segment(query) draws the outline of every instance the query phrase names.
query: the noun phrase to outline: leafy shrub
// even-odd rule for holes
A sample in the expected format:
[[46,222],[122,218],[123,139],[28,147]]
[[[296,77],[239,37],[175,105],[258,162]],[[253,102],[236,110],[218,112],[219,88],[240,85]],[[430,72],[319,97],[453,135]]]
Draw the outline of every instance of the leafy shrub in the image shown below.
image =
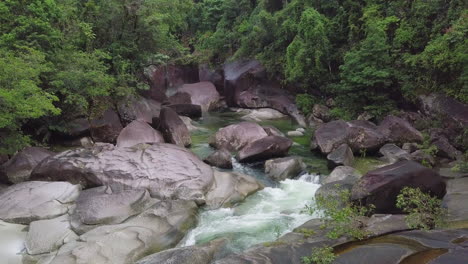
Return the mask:
[[311,256],[303,257],[301,261],[305,264],[313,264],[311,263],[320,264],[328,264],[332,263],[336,259],[336,255],[334,254],[333,249],[332,247],[325,246],[323,247],[315,248],[312,250],[312,254]]
[[446,209],[442,208],[442,201],[423,192],[418,188],[404,187],[397,197],[397,202],[396,206],[408,214],[406,217],[406,222],[410,228],[415,228],[427,230],[433,229],[437,227],[441,227],[445,225],[445,218],[447,213]]
[[342,236],[347,235],[359,240],[364,239],[369,234],[361,229],[361,225],[360,218],[369,214],[374,208],[373,206],[364,206],[360,204],[356,204],[351,201],[351,192],[348,190],[340,190],[337,197],[333,197],[321,195],[317,195],[315,201],[315,205],[307,206],[307,210],[312,214],[318,212],[323,217],[325,222],[322,228],[330,228],[330,232],[329,230],[326,236],[332,239],[336,239]]
[[[433,159],[434,159],[438,151],[438,150],[437,146],[433,145],[431,141],[430,136],[427,134],[423,134],[423,140],[422,144],[418,144],[418,147],[422,152],[426,154]],[[432,166],[429,160],[425,159],[422,161],[422,165],[423,165],[427,167],[432,167]]]
[[310,114],[314,105],[316,102],[316,98],[308,94],[300,94],[296,95],[296,103],[299,109],[306,115]]

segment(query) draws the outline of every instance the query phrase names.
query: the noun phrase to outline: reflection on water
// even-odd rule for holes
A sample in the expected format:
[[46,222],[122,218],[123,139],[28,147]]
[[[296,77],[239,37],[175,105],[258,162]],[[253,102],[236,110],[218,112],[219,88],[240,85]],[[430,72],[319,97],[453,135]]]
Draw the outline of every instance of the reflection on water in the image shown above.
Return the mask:
[[26,226],[7,223],[0,221],[0,263],[5,264],[17,264],[22,263],[22,256],[19,254],[23,251],[26,234],[25,230]]

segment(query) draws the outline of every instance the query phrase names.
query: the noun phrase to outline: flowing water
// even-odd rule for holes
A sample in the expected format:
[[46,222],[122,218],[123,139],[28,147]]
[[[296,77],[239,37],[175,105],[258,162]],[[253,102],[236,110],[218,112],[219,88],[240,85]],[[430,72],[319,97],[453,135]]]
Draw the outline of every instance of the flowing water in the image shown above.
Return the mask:
[[[280,236],[311,219],[313,216],[303,212],[306,204],[310,204],[319,186],[318,182],[319,178],[318,174],[327,174],[328,172],[326,160],[310,152],[309,147],[310,134],[308,130],[303,137],[297,137],[291,138],[294,142],[289,155],[300,156],[308,166],[308,172],[296,179],[288,179],[278,183],[272,181],[265,175],[262,163],[240,164],[233,157],[233,171],[239,172],[253,176],[264,184],[266,188],[248,197],[245,201],[233,208],[223,208],[215,210],[201,210],[198,226],[189,232],[179,246],[186,246],[204,243],[219,238],[228,238],[227,252],[239,252],[253,245],[276,240]],[[241,122],[240,117],[237,113],[227,112],[225,113],[211,113],[194,123],[201,129],[192,133],[192,151],[203,159],[215,150],[208,145],[210,137],[220,128],[231,124]],[[273,125],[284,133],[294,130],[298,127],[288,119],[260,122],[260,125]]]

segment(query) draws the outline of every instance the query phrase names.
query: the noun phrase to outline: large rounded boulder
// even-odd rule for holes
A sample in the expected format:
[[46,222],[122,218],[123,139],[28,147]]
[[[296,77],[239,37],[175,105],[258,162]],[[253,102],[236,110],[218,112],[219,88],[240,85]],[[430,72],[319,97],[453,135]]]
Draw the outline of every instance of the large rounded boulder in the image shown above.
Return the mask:
[[135,120],[125,127],[121,132],[117,140],[116,147],[131,147],[138,144],[143,143],[164,143],[164,139],[160,132],[154,129],[149,125],[145,122],[137,120]]
[[401,161],[391,165],[380,168],[369,172],[361,178],[358,181],[353,187],[352,192],[352,200],[359,200],[365,205],[374,204],[376,213],[397,213],[401,211],[396,208],[396,198],[402,189],[406,187],[418,188],[422,191],[442,199],[446,192],[445,184],[441,176],[433,170],[423,166],[416,162],[410,161]]
[[261,161],[273,158],[286,156],[293,142],[289,139],[284,137],[274,136],[269,136],[255,141],[242,148],[237,155],[238,160],[241,162],[252,162]]
[[423,135],[408,122],[405,120],[395,116],[390,115],[385,118],[380,124],[378,128],[381,133],[386,137],[388,142],[398,143],[401,144],[409,142],[423,142]]
[[238,151],[243,148],[247,145],[257,140],[268,136],[264,129],[259,125],[255,123],[251,122],[241,122],[241,123],[230,125],[226,127],[219,129],[210,143],[213,146],[219,149],[224,148],[230,151]]
[[202,82],[191,84],[185,84],[177,90],[180,92],[189,94],[191,99],[191,103],[196,105],[200,105],[203,111],[207,111],[211,110],[216,107],[217,104],[220,99],[220,96],[213,83],[205,81],[206,82]]
[[173,109],[167,107],[163,107],[161,111],[160,118],[160,122],[159,126],[162,133],[166,142],[169,143],[175,144],[179,146],[186,147],[191,145],[191,138],[190,133],[187,127],[183,121]]
[[33,171],[32,178],[53,181],[68,181],[74,183],[80,183],[86,187],[103,186],[108,186],[114,191],[129,189],[147,189],[153,197],[164,199],[177,199],[194,200],[200,203],[204,203],[204,195],[211,185],[213,180],[213,173],[211,167],[203,162],[189,150],[175,145],[158,143],[153,145],[142,144],[129,148],[118,148],[108,144],[101,144],[89,149],[78,149],[66,151],[42,161]]
[[101,117],[91,121],[90,130],[92,138],[95,142],[114,143],[123,128],[119,117],[117,113],[110,109],[105,111]]
[[9,183],[19,183],[28,180],[33,169],[44,159],[50,156],[55,154],[55,153],[40,147],[28,147],[15,155],[8,161],[0,166],[0,182]]

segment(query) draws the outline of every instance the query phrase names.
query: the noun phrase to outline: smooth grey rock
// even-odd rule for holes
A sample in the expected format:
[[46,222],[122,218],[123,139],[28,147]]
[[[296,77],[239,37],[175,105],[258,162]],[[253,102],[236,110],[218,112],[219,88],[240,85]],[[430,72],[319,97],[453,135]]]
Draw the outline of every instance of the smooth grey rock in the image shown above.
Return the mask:
[[241,122],[241,123],[230,125],[226,127],[219,129],[215,136],[210,144],[218,149],[225,148],[230,151],[238,151],[243,148],[247,145],[259,139],[264,138],[268,136],[264,129],[259,125],[255,123],[249,122]]
[[78,237],[71,229],[68,215],[63,215],[63,216],[56,218],[48,220],[42,220],[31,222],[27,235],[25,243],[28,254],[33,255],[49,253],[53,252],[59,249],[63,244],[76,240]]
[[379,150],[380,154],[382,154],[387,162],[392,163],[403,160],[411,160],[411,157],[409,153],[395,145],[396,144],[386,144]]
[[29,180],[32,171],[41,161],[50,156],[55,154],[55,153],[40,147],[27,147],[15,155],[9,160],[0,166],[0,182],[9,183],[13,184],[23,182]]
[[405,143],[402,145],[402,149],[407,152],[410,153],[412,153],[418,150],[419,148],[418,144],[416,143]]
[[322,197],[326,199],[334,199],[340,202],[346,202],[341,200],[341,193],[344,191],[351,191],[353,187],[353,183],[346,180],[342,180],[338,181],[335,181],[330,183],[324,184],[316,191],[315,196],[317,200],[318,197]]
[[105,264],[131,264],[149,254],[164,250],[173,247],[182,239],[189,229],[195,225],[198,208],[193,201],[174,200],[162,201],[157,203],[143,213],[121,224],[100,226],[80,236],[79,241],[72,242],[68,243],[61,247],[51,264],[77,264],[82,263]]
[[80,234],[82,234],[100,225],[119,224],[133,216],[141,213],[157,202],[157,200],[151,198],[147,190],[125,190],[114,192],[108,187],[103,186],[82,191],[76,202],[76,206],[71,216],[71,223],[74,231]]
[[54,218],[67,213],[74,202],[78,198],[80,191],[80,186],[71,184],[66,182],[46,182],[32,181],[17,184],[9,187],[0,193],[0,219],[6,222],[18,223],[23,224],[28,224],[33,221]]
[[439,173],[442,177],[451,179],[455,179],[459,178],[468,177],[468,172],[462,172],[454,171],[453,168],[440,168],[439,171]]
[[287,134],[289,137],[300,137],[305,135],[301,132],[299,131],[288,131]]
[[189,117],[183,116],[179,116],[182,121],[183,121],[187,128],[190,132],[195,131],[200,129],[192,124],[192,119]]
[[289,178],[293,178],[299,175],[307,167],[300,157],[287,157],[285,158],[280,158],[268,160],[265,163],[265,173],[271,178],[277,181],[281,181]]
[[464,221],[468,220],[468,203],[467,205],[468,197],[468,178],[459,178],[457,179],[452,179],[447,181],[447,193],[443,199],[443,204],[448,210],[448,221]]
[[330,175],[323,180],[323,184],[325,184],[343,180],[347,182],[354,183],[361,177],[362,177],[362,174],[360,173],[355,169],[351,167],[347,166],[338,166],[332,171]]
[[219,252],[224,245],[226,241],[223,239],[218,239],[202,245],[198,246],[193,246],[177,248],[166,250],[146,257],[135,263],[137,264],[192,264],[210,264],[214,257],[217,252]]
[[191,138],[190,133],[188,129],[184,123],[173,109],[167,107],[163,107],[161,111],[160,118],[160,130],[163,135],[166,142],[174,144],[183,147],[187,147],[191,145]]
[[231,157],[231,153],[225,149],[221,149],[214,152],[210,155],[203,161],[207,163],[208,164],[219,168],[228,169],[232,169],[233,167]]
[[413,250],[406,247],[402,245],[394,244],[388,244],[380,243],[382,244],[366,245],[360,246],[350,250],[338,256],[333,263],[340,264],[359,264],[366,263],[370,260],[378,260],[378,263],[392,264],[396,264],[400,263],[400,260],[414,252]]
[[214,182],[211,188],[206,195],[206,204],[209,209],[216,209],[222,207],[230,207],[237,203],[242,201],[248,196],[263,188],[263,185],[254,178],[248,175],[243,174],[235,172],[223,172],[215,170],[214,173]]
[[327,106],[318,104],[315,104],[312,109],[312,114],[317,118],[325,122],[327,122],[331,121],[332,117],[331,119],[330,109]]
[[346,144],[343,144],[329,154],[327,156],[328,162],[328,166],[332,168],[342,165],[348,166],[352,166],[354,162],[354,156],[352,151],[350,147]]
[[180,92],[186,93],[190,95],[191,99],[191,103],[196,105],[200,105],[204,112],[209,111],[214,109],[220,99],[220,96],[213,83],[204,81],[206,82],[202,82],[190,84],[185,84],[177,90]]
[[284,118],[287,116],[282,113],[274,109],[268,108],[262,108],[260,109],[254,109],[249,111],[249,113],[241,117],[241,119],[249,121],[259,122],[261,121],[279,119]]
[[274,136],[269,136],[255,141],[249,144],[240,150],[237,155],[239,162],[252,162],[270,159],[270,158],[281,157],[286,156],[293,142],[290,139],[282,137]]
[[202,204],[204,200],[204,195],[211,185],[213,180],[213,173],[211,167],[200,160],[195,154],[184,148],[171,144],[156,143],[151,145],[142,144],[129,148],[118,148],[108,144],[102,144],[90,149],[78,149],[66,151],[45,160],[32,172],[33,178],[51,181],[62,180],[81,184],[88,187],[103,186],[110,186],[113,191],[132,189],[147,189],[153,197],[164,199],[181,199],[194,200]]
[[128,125],[122,130],[117,139],[116,147],[131,147],[138,144],[143,143],[164,143],[164,139],[160,132],[154,129],[149,125],[145,122],[137,120],[135,120]]

